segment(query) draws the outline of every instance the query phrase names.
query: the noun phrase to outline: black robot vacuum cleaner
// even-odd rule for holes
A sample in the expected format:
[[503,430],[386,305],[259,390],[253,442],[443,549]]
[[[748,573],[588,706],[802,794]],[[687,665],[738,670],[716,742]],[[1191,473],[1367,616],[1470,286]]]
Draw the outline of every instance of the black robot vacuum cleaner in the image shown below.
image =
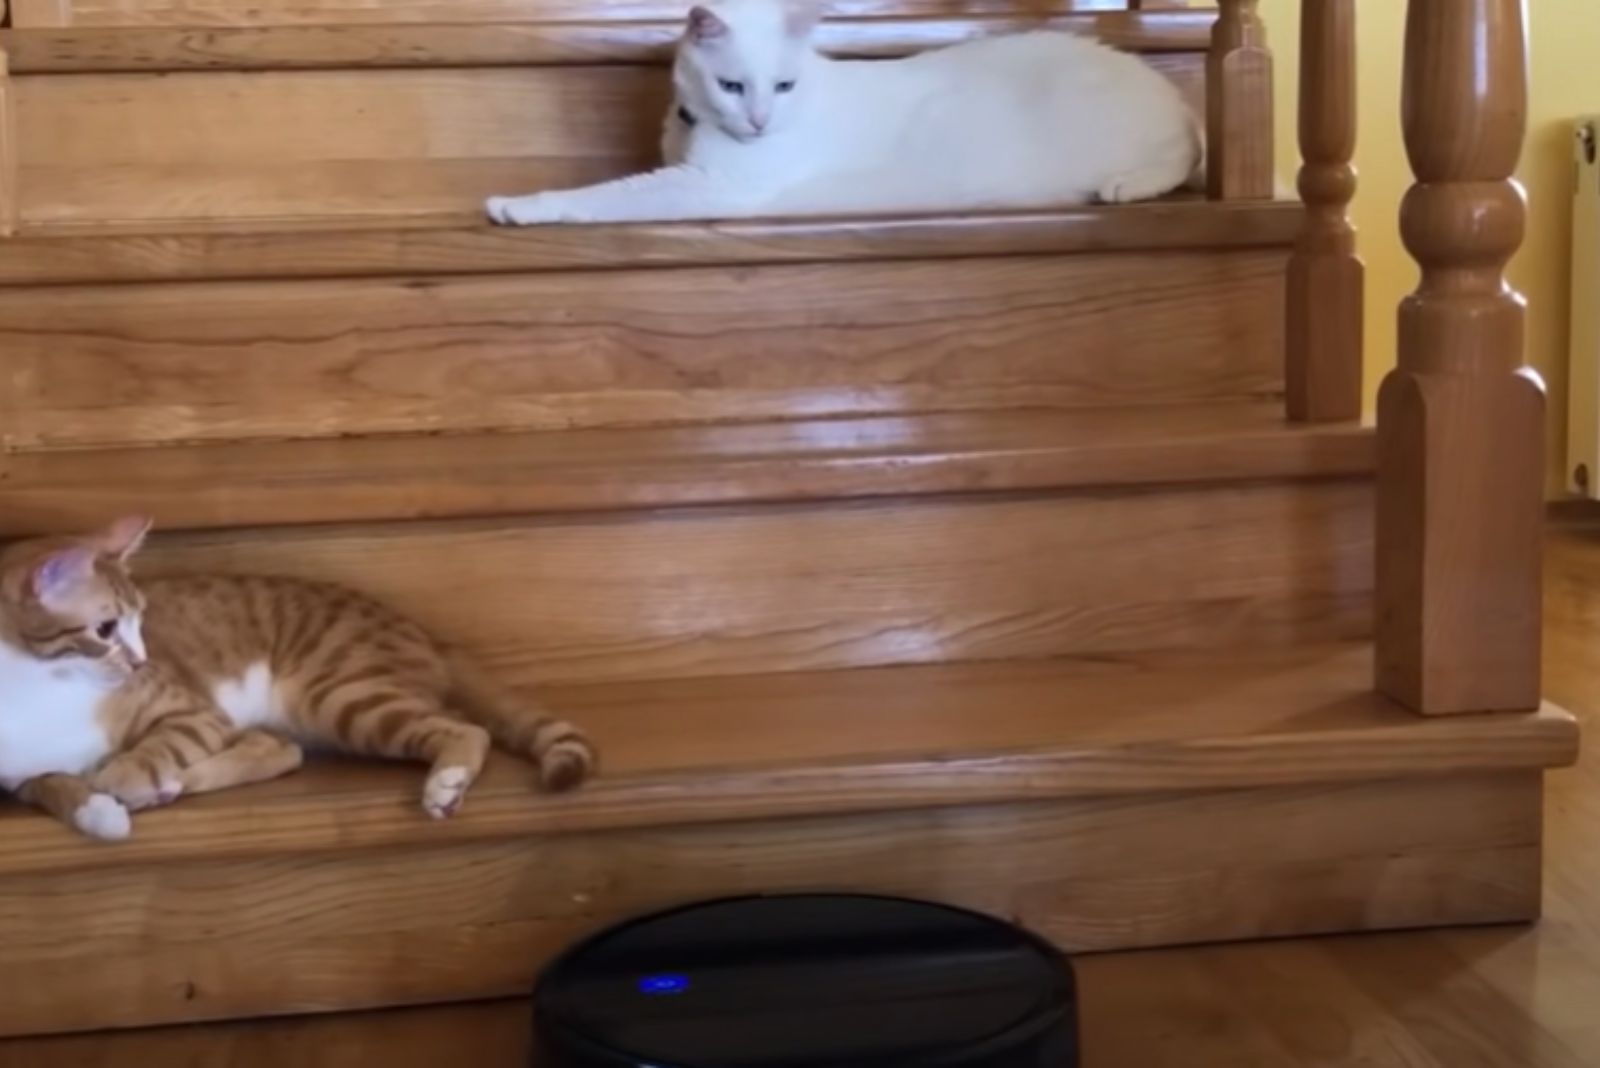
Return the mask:
[[583,942],[552,965],[541,978],[534,996],[537,1068],[1077,1068],[1077,1022],[1074,980],[1068,961],[1040,938],[987,916],[935,904],[874,896],[805,894],[735,898],[691,906],[625,923]]

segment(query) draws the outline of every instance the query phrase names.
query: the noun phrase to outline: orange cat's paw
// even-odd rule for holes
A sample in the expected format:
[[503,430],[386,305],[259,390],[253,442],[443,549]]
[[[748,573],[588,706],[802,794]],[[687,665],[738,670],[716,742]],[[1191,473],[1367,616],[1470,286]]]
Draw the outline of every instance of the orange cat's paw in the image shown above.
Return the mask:
[[473,773],[466,767],[447,767],[433,772],[429,775],[424,788],[423,808],[429,816],[435,819],[447,818],[458,810],[473,779]]
[[130,759],[113,758],[90,779],[95,790],[111,795],[130,810],[136,811],[170,804],[182,794],[182,787],[175,777],[154,773],[142,763]]

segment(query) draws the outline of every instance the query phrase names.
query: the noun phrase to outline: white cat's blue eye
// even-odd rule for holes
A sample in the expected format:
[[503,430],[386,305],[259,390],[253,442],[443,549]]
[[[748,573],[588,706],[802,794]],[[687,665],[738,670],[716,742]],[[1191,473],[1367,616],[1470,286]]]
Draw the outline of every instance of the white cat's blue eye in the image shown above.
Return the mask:
[[718,83],[721,89],[726,92],[736,95],[743,95],[745,88],[745,84],[741,81],[737,81],[719,78]]
[[779,81],[775,86],[777,93],[787,93],[793,90],[796,84],[794,80]]

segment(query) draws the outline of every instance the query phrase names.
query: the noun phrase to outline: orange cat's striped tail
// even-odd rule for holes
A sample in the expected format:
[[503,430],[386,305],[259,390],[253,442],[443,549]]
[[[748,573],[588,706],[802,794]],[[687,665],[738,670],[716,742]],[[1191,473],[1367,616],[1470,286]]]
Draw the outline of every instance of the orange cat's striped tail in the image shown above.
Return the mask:
[[551,716],[505,688],[469,656],[455,649],[445,650],[445,659],[450,672],[453,702],[468,719],[486,729],[498,745],[510,751],[533,758],[538,767],[541,786],[552,793],[573,789],[590,777],[597,765],[597,753],[587,737],[572,724]]

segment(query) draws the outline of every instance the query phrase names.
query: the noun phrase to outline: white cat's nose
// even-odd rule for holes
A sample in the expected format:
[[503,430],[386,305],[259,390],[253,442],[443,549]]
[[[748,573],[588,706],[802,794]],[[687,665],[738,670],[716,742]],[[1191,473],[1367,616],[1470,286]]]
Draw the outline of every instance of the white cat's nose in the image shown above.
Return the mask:
[[767,125],[769,120],[769,116],[762,114],[750,116],[750,123],[755,132],[759,133],[763,131]]

